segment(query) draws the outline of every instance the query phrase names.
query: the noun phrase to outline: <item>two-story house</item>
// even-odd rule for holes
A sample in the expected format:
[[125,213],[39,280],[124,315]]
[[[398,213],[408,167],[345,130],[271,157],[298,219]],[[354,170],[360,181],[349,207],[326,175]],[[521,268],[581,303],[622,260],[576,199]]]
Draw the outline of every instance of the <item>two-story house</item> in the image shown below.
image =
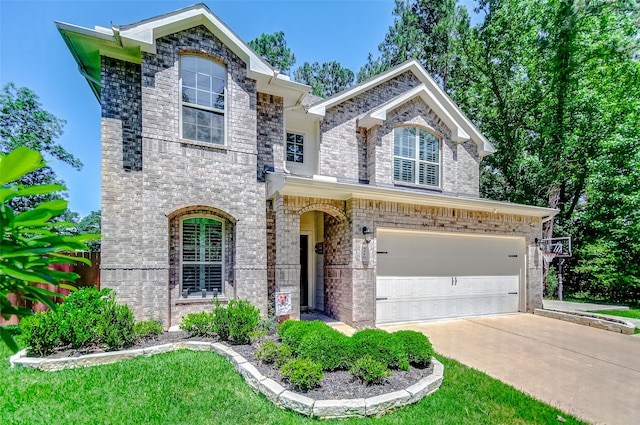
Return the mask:
[[537,244],[543,222],[554,215],[556,210],[479,199],[479,165],[495,149],[416,61],[411,60],[325,100],[308,94],[309,87],[290,80],[264,61],[205,6],[200,4],[129,25],[90,29],[57,22],[57,27],[102,107],[102,286],[114,288],[120,300],[129,304],[140,319],[157,318],[167,327],[179,323],[183,314],[210,308],[213,299],[247,298],[265,312],[277,292],[291,293],[294,318],[306,309],[316,310],[358,327],[384,323],[533,310],[542,305],[541,256]]

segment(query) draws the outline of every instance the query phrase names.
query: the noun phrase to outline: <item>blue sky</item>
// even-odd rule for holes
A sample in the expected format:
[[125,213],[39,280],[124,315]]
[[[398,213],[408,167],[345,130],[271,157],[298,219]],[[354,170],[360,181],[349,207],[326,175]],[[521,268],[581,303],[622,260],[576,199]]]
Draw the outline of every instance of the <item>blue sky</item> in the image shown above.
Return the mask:
[[[67,121],[59,143],[85,163],[80,172],[59,161],[53,161],[52,166],[68,187],[70,208],[83,216],[94,210],[100,209],[100,110],[99,105],[54,25],[54,20],[91,28],[97,25],[107,27],[112,23],[119,25],[129,24],[197,3],[197,1],[136,0],[118,1],[0,0],[0,85],[13,82],[19,87],[27,87],[35,92],[46,110]],[[393,0],[331,1],[327,0],[267,1],[227,0],[205,2],[214,13],[245,41],[249,41],[262,34],[283,30],[289,47],[296,55],[298,66],[307,61],[325,62],[335,60],[355,72],[365,63],[369,52],[375,52],[392,22]]]

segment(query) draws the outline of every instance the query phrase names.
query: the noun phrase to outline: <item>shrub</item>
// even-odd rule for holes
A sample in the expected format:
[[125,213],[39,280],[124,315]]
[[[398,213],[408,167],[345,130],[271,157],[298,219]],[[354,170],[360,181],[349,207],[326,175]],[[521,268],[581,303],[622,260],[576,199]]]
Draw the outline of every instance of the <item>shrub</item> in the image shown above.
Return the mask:
[[278,344],[271,340],[266,340],[259,348],[255,354],[258,359],[267,364],[274,364],[275,367],[281,367],[292,359],[292,352],[290,348],[283,344]]
[[107,305],[100,322],[100,333],[102,338],[102,342],[111,348],[120,348],[128,346],[134,343],[135,339],[134,325],[135,321],[133,313],[127,305],[121,304],[117,304],[112,300]]
[[287,345],[281,344],[277,347],[279,347],[279,352],[274,362],[274,366],[277,368],[280,368],[287,363],[295,358],[292,351]]
[[277,334],[280,338],[282,341],[283,336],[287,331],[289,327],[294,326],[295,326],[296,321],[288,319],[278,325],[277,330]]
[[365,329],[355,333],[352,337],[353,351],[359,357],[370,355],[373,359],[382,363],[390,368],[395,368],[408,369],[408,364],[406,355],[403,348],[391,334],[379,329]]
[[318,364],[308,359],[295,359],[287,363],[282,367],[281,374],[295,387],[301,390],[305,391],[315,387],[322,380],[324,376],[321,365]]
[[96,287],[85,287],[69,294],[62,305],[59,306],[56,313],[60,328],[60,336],[62,344],[69,344],[74,348],[79,348],[94,343],[102,343],[101,330],[105,327],[100,324],[102,315],[106,312],[109,299],[113,300],[113,295],[110,289],[106,288],[99,291]]
[[332,328],[325,323],[320,321],[305,322],[303,321],[285,321],[277,331],[284,344],[288,345],[294,353],[300,357],[308,358],[322,365],[323,370],[347,369],[350,364],[352,351],[349,337]]
[[5,325],[1,326],[4,330],[7,333],[12,336],[17,336],[21,334],[22,332],[21,328],[19,324],[8,324],[10,325]]
[[74,349],[94,344],[104,344],[112,348],[119,348],[130,345],[135,341],[133,313],[127,305],[115,303],[115,293],[108,288],[99,290],[95,287],[86,287],[71,293],[55,313],[56,319],[59,324],[61,344],[70,344]]
[[182,322],[180,325],[180,329],[188,333],[193,336],[211,336],[214,332],[214,323],[212,313],[202,312],[192,313],[182,317]]
[[428,338],[423,334],[419,332],[408,330],[394,332],[392,335],[405,352],[407,361],[413,365],[419,367],[425,367],[429,365],[434,354],[432,346]]
[[22,339],[26,345],[31,347],[30,351],[41,356],[45,356],[51,354],[56,346],[60,344],[59,326],[52,310],[48,310],[43,312],[39,312],[32,316],[27,316],[21,321]]
[[251,342],[251,333],[255,331],[260,321],[260,311],[247,300],[231,300],[227,308],[228,309],[230,322],[229,327],[229,341],[234,344],[247,344]]
[[127,305],[116,303],[114,293],[106,288],[100,291],[93,287],[87,287],[71,293],[63,304],[55,310],[49,310],[26,320],[21,326],[25,342],[32,347],[32,351],[41,355],[50,354],[56,346],[71,345],[74,349],[102,343],[111,348],[121,348],[132,344],[135,339],[133,313]]
[[392,375],[384,363],[375,360],[368,354],[363,357],[355,361],[349,372],[369,385],[378,384],[382,384],[386,378]]
[[162,324],[157,320],[151,320],[147,321],[140,321],[134,324],[134,332],[137,338],[145,338],[162,334],[164,330]]
[[307,333],[302,339],[298,352],[299,357],[308,358],[320,364],[324,370],[329,371],[341,369],[342,370],[348,369],[351,362],[352,354],[351,345],[349,337],[328,326],[324,331],[315,331]]
[[251,342],[251,338],[255,331],[260,321],[260,311],[247,300],[231,300],[226,307],[222,306],[216,299],[213,315],[213,320],[214,332],[223,340],[227,340],[233,344],[247,344]]

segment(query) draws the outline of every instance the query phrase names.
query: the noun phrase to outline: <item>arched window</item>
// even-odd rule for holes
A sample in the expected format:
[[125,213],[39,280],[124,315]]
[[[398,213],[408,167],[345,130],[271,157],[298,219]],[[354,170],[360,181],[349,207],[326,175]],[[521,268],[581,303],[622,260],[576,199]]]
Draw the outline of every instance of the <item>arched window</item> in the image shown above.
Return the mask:
[[181,134],[182,138],[197,141],[223,145],[225,142],[224,131],[226,68],[217,62],[196,56],[181,56],[181,90],[182,102],[181,106],[182,120]]
[[195,217],[187,217],[182,220],[181,225],[181,250],[180,248],[182,294],[186,294],[206,290],[208,294],[216,293],[221,295],[223,291],[224,261],[224,225],[223,220],[215,218]]
[[394,130],[394,181],[401,182],[440,187],[441,163],[441,139],[426,130],[416,127],[399,127]]

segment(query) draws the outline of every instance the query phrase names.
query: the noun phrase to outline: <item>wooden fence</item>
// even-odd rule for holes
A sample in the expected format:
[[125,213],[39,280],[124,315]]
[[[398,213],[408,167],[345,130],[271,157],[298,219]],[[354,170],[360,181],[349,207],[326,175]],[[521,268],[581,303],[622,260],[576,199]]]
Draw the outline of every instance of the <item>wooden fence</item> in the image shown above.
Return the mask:
[[[52,266],[55,270],[66,271],[73,271],[81,276],[72,285],[77,287],[96,286],[100,289],[100,252],[78,252],[72,255],[77,257],[88,258],[93,265],[89,266],[79,261],[76,265],[68,264],[61,264]],[[18,294],[9,294],[8,297],[13,306],[20,306],[30,308],[34,312],[47,310],[47,307],[43,304],[38,302],[36,303],[22,299]],[[68,295],[69,291],[53,285],[41,283],[43,284],[36,284],[53,292],[61,294],[61,297],[54,298],[57,303],[63,303],[62,297]],[[19,321],[15,315],[6,320],[0,316],[0,325],[13,324],[17,324]]]

